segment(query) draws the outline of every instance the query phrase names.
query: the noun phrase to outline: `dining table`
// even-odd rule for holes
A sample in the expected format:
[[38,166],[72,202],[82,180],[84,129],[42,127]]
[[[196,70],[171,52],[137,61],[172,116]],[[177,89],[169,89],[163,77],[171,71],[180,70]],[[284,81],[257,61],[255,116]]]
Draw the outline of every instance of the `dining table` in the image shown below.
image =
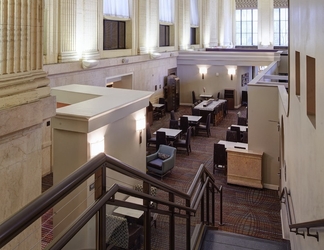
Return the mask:
[[230,131],[231,127],[231,126],[238,127],[240,128],[240,132],[246,132],[246,131],[248,128],[248,126],[239,125],[233,124],[229,127],[228,128]]
[[221,144],[225,145],[225,147],[226,149],[231,148],[233,149],[234,148],[248,150],[248,145],[247,143],[235,142],[223,140],[221,140],[217,142],[219,143],[217,144]]
[[188,115],[183,115],[184,117],[188,117],[188,120],[189,124],[198,124],[202,117],[203,116]]
[[165,132],[167,138],[170,139],[175,139],[179,136],[182,131],[183,130],[177,129],[164,128],[160,128],[155,132],[152,134],[155,134],[155,136],[157,131],[158,131],[161,132]]
[[[128,216],[126,217],[131,217],[137,219],[138,219],[143,215],[144,211],[140,210],[133,209],[131,208],[124,207],[118,206],[114,211],[114,213],[121,215]],[[125,201],[140,205],[143,205],[143,199],[137,198],[138,197],[129,196]]]

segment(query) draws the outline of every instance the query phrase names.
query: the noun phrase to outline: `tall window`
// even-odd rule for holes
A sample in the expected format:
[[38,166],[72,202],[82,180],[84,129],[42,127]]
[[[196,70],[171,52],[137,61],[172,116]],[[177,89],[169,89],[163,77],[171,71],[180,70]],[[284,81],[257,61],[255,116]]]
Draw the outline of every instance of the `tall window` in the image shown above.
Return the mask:
[[246,46],[250,46],[257,45],[257,41],[258,41],[257,37],[258,23],[258,10],[256,9],[238,9],[240,10],[236,10],[236,45]]
[[103,0],[103,12],[104,16],[103,27],[103,50],[126,49],[126,21],[130,21],[129,4],[128,0]]
[[190,16],[191,20],[190,39],[190,43],[191,45],[199,43],[198,42],[197,35],[198,35],[199,21],[199,13],[198,4],[198,0],[190,0]]
[[160,31],[159,36],[160,34],[160,40],[159,38],[160,43],[159,45],[160,47],[165,46],[169,46],[171,45],[170,36],[171,32],[170,30],[172,27],[174,23],[174,0],[160,0],[159,3],[159,15],[160,27]]
[[159,31],[160,37],[159,46],[161,47],[166,46],[170,46],[170,26],[168,25],[160,25],[160,33]]
[[106,16],[124,18],[128,19],[130,17],[129,10],[129,4],[128,0],[103,0],[103,10],[104,16]]
[[235,0],[236,8],[236,45],[247,46],[256,46],[258,43],[257,33],[258,29],[258,0]]
[[124,49],[126,48],[125,35],[126,26],[125,21],[105,20],[104,19],[103,29],[104,33],[103,50]]
[[275,8],[274,11],[274,45],[277,46],[288,46],[288,8]]

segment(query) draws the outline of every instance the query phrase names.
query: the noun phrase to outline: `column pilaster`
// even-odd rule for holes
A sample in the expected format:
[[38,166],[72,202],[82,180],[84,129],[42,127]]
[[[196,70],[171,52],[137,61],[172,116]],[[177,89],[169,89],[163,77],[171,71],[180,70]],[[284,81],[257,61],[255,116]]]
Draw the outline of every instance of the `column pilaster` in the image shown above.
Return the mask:
[[59,3],[59,47],[58,62],[64,62],[75,61],[79,60],[81,55],[78,55],[77,48],[77,0],[60,0]]
[[99,53],[97,45],[98,45],[98,14],[99,16],[98,9],[98,1],[96,0],[86,0],[88,1],[84,1],[83,10],[83,27],[84,33],[83,31],[82,48],[82,59],[99,59]]

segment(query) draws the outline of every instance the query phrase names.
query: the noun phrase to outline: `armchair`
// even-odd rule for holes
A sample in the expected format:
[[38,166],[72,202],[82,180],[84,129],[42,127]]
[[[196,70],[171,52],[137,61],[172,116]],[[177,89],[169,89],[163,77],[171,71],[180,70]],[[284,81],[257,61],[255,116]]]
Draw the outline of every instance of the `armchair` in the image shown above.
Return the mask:
[[153,174],[158,175],[162,178],[165,175],[172,170],[175,165],[176,155],[176,148],[169,146],[161,144],[156,152],[150,155],[146,156],[147,168],[147,172]]
[[106,217],[106,233],[107,249],[112,249],[116,247],[123,249],[139,249],[141,246],[141,235],[143,230],[142,227],[134,225],[129,225],[126,218],[107,214]]

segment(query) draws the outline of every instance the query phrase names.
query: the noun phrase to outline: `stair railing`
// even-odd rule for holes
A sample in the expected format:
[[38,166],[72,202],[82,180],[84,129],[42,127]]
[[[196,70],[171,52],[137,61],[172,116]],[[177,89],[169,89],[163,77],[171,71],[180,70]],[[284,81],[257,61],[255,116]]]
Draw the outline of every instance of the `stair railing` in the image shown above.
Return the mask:
[[319,242],[319,234],[317,231],[314,233],[310,233],[310,229],[322,227],[324,227],[324,219],[310,221],[306,222],[298,223],[292,223],[292,220],[289,197],[290,197],[290,192],[288,191],[286,187],[284,187],[281,194],[280,198],[281,202],[285,204],[287,214],[288,224],[290,231],[296,233],[296,235],[302,235],[305,239],[305,231],[300,230],[302,229],[306,229],[307,233],[306,232],[306,236],[315,237]]
[[[215,217],[203,219],[204,209],[204,204],[206,199],[206,208],[208,211],[210,200],[212,203],[212,213],[214,216],[215,202],[214,196],[216,192],[220,193],[220,213],[222,213],[222,187],[219,188],[215,185],[213,177],[205,167],[201,165],[194,180],[189,189],[188,193],[184,193],[128,165],[123,163],[117,159],[102,153],[90,160],[72,173],[59,183],[42,194],[0,225],[0,249],[38,219],[46,212],[94,174],[96,175],[95,188],[95,193],[96,201],[90,206],[63,232],[50,243],[46,249],[60,249],[71,240],[82,227],[98,212],[98,220],[97,249],[106,249],[106,241],[105,237],[106,233],[105,223],[106,211],[106,204],[113,204],[119,206],[123,206],[144,211],[144,249],[150,249],[151,234],[150,217],[151,212],[155,212],[169,215],[170,220],[169,245],[170,250],[175,248],[175,216],[186,218],[186,249],[191,249],[190,240],[190,218],[196,213],[199,203],[201,204],[202,221],[208,224],[215,224]],[[106,182],[106,168],[111,169],[130,177],[143,181],[143,193],[133,189],[115,184],[107,191]],[[138,205],[115,199],[116,193],[121,193],[144,199],[144,205]],[[149,194],[151,185],[169,193],[169,200],[167,201]],[[168,206],[168,210],[153,208],[150,206],[151,202]],[[186,200],[185,205],[181,205],[175,202],[175,197]],[[220,214],[220,224],[222,224],[222,214]],[[213,195],[209,199],[209,193]],[[180,212],[185,210],[185,214]]]

